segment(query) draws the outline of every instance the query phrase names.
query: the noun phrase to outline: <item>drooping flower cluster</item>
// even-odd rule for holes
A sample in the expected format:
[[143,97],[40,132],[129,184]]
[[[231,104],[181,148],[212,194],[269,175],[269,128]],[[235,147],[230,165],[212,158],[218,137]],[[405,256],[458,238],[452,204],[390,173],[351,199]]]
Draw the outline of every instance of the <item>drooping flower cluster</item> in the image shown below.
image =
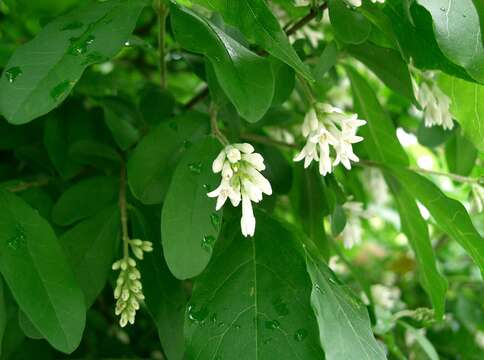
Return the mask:
[[294,161],[299,161],[304,160],[304,167],[307,168],[313,160],[319,161],[319,173],[324,176],[332,171],[334,167],[341,163],[347,169],[351,169],[351,161],[357,162],[360,159],[353,153],[352,144],[362,141],[362,137],[356,135],[358,128],[367,122],[358,118],[357,114],[347,114],[338,108],[323,104],[318,104],[307,113],[302,126],[302,134],[307,139],[307,143],[300,152],[295,156]]
[[262,200],[263,194],[272,195],[272,189],[270,183],[260,172],[265,170],[264,159],[259,153],[255,153],[253,146],[247,143],[239,143],[226,146],[215,159],[212,165],[212,169],[214,173],[221,173],[222,177],[220,185],[213,191],[206,194],[210,197],[217,198],[216,210],[220,209],[225,203],[228,198],[235,208],[242,202],[242,206],[241,229],[244,236],[253,236],[255,231],[256,220],[253,213],[252,202],[257,203]]
[[[142,290],[141,275],[136,265],[136,261],[132,258],[128,256],[115,262],[112,266],[112,270],[120,270],[116,283],[116,287],[114,291],[114,296],[117,301],[116,304],[115,314],[120,317],[120,326],[125,327],[129,323],[134,325],[136,312],[140,306],[140,301],[144,300],[144,296]],[[144,252],[150,252],[153,250],[152,243],[148,241],[143,241],[139,239],[128,240],[134,256],[142,261]]]
[[415,87],[416,98],[423,109],[425,126],[430,127],[437,125],[441,126],[445,129],[452,129],[454,125],[450,111],[451,99],[445,94],[442,91],[435,82],[429,84],[426,79],[419,87]]
[[349,201],[342,205],[346,215],[346,224],[344,229],[340,236],[341,236],[345,248],[350,249],[361,241],[362,234],[362,230],[361,217],[368,217],[367,212],[363,208],[363,203],[359,202]]

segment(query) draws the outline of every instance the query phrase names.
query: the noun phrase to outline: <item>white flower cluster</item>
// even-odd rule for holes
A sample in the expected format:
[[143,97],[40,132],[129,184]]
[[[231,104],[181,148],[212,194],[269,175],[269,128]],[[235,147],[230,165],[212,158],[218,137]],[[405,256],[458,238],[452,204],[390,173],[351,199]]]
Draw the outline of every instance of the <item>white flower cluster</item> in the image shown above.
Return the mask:
[[435,82],[429,85],[426,80],[420,86],[415,88],[416,97],[423,109],[425,126],[430,127],[437,125],[441,126],[445,129],[452,129],[454,125],[450,111],[451,99],[445,94],[442,91],[435,83]]
[[363,203],[359,202],[349,201],[342,205],[346,213],[346,224],[344,229],[340,236],[341,236],[345,248],[350,249],[361,241],[362,234],[362,230],[361,217],[368,217],[368,213],[363,209]]
[[[324,176],[332,171],[332,169],[340,163],[347,169],[351,169],[351,161],[359,161],[358,157],[353,153],[352,144],[362,141],[362,137],[356,135],[357,129],[367,122],[358,118],[357,114],[346,114],[341,109],[324,104],[319,104],[308,112],[305,117],[302,127],[302,134],[307,139],[307,143],[303,148],[300,153],[295,156],[294,161],[299,161],[304,160],[304,167],[307,168],[313,160],[319,161],[319,173]],[[335,155],[333,161],[330,146],[333,148]]]
[[[344,0],[350,5],[356,7],[360,7],[362,4],[362,0]],[[381,3],[381,4],[385,3],[385,0],[371,0],[372,3]]]
[[252,202],[258,203],[262,200],[263,194],[272,195],[272,189],[270,183],[260,172],[265,170],[264,159],[259,153],[255,153],[253,146],[247,143],[238,143],[229,145],[224,148],[213,162],[212,169],[214,173],[221,173],[222,177],[220,185],[213,191],[206,194],[210,197],[217,198],[216,210],[220,209],[225,203],[228,197],[235,208],[242,202],[242,206],[241,229],[244,236],[253,236],[255,231],[256,220],[253,213]]
[[472,184],[471,189],[471,208],[474,212],[479,213],[483,212],[484,210],[484,188],[478,184]]
[[[136,312],[140,306],[140,301],[144,300],[144,296],[142,290],[141,275],[136,266],[136,261],[129,256],[115,262],[112,266],[112,270],[120,270],[116,283],[116,287],[114,291],[114,297],[117,301],[116,303],[115,314],[120,317],[120,326],[125,327],[129,323],[134,325]],[[135,239],[133,240],[128,240],[131,248],[135,256],[141,260],[144,252],[152,252],[152,242]]]

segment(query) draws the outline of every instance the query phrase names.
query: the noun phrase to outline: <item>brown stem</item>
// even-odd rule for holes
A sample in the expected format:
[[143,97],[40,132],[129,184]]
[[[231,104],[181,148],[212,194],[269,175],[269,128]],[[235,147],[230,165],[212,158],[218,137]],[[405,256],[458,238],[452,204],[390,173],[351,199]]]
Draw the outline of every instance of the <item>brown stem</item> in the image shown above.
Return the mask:
[[[287,27],[285,31],[287,36],[291,35],[303,27],[316,17],[319,13],[327,9],[327,3],[323,3],[323,4],[316,8],[312,8],[309,13],[295,23],[291,26]],[[185,109],[189,109],[193,107],[208,96],[209,92],[207,87],[205,87],[197,94],[187,103],[184,105]],[[264,50],[258,54],[263,55],[267,54]]]
[[229,141],[228,140],[220,130],[218,127],[217,118],[217,109],[216,107],[213,103],[210,108],[210,115],[211,129],[212,133],[220,142],[223,146],[225,146],[229,145]]
[[47,185],[51,179],[47,177],[40,177],[40,178],[34,181],[28,182],[21,182],[17,184],[7,188],[8,191],[13,192],[19,192],[24,191],[31,188],[41,187]]

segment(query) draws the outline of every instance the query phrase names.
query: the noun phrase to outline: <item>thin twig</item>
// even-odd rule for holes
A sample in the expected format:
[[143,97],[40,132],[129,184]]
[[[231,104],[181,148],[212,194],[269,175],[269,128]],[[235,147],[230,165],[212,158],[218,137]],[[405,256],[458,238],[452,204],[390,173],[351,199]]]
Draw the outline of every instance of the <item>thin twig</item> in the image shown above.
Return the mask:
[[123,251],[123,255],[124,259],[127,259],[129,255],[129,245],[128,222],[127,210],[126,193],[126,166],[124,160],[121,163],[120,177],[119,200],[120,218],[122,230]]
[[409,169],[413,171],[425,174],[429,174],[431,175],[447,177],[458,182],[465,183],[474,183],[479,184],[484,182],[484,178],[475,178],[463,176],[456,174],[436,171],[415,167],[410,167]]
[[[327,7],[327,3],[324,3],[317,8],[312,8],[309,13],[295,23],[291,26],[289,26],[285,32],[287,36],[291,35],[303,27],[316,17],[320,12],[324,11]],[[185,109],[190,109],[208,96],[209,92],[207,87],[205,87],[189,101],[184,105]],[[259,51],[259,55],[264,55],[268,54],[264,51],[260,52]]]
[[27,189],[41,187],[46,185],[52,180],[48,177],[44,176],[34,181],[28,182],[20,182],[17,184],[7,188],[8,191],[13,192],[19,192],[27,190]]
[[167,85],[167,74],[165,57],[166,57],[165,49],[166,21],[169,12],[169,8],[165,2],[165,0],[158,0],[158,20],[159,32],[158,36],[159,58],[160,82],[161,89],[165,89]]

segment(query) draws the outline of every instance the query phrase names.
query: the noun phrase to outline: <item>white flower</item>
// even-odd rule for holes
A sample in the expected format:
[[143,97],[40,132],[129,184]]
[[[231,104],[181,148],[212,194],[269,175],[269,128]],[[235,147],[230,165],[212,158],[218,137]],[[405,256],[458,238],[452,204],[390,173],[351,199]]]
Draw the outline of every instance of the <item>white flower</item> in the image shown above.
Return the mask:
[[474,212],[479,213],[483,212],[484,210],[484,188],[478,184],[472,184],[471,189],[471,208]]
[[426,127],[431,127],[435,125],[441,126],[445,129],[452,129],[454,125],[450,111],[451,99],[445,94],[442,91],[433,80],[426,79],[419,88],[414,82],[414,88],[417,99],[423,109],[424,115],[424,122]]
[[386,286],[380,284],[376,284],[371,286],[371,293],[375,303],[379,305],[385,309],[389,310],[393,309],[398,302],[400,298],[401,293],[399,288]]
[[[354,7],[360,7],[362,4],[362,0],[345,0],[347,4],[348,4]],[[385,0],[371,0],[372,3],[378,3],[382,4],[385,3]]]
[[344,229],[340,235],[343,241],[345,248],[350,249],[361,241],[362,235],[362,227],[360,217],[368,217],[367,212],[363,208],[363,204],[360,202],[349,201],[343,204],[343,208],[346,212],[346,224]]
[[221,173],[222,177],[220,185],[214,190],[208,193],[207,196],[217,199],[216,210],[219,210],[225,203],[228,198],[235,208],[242,202],[241,232],[245,236],[254,236],[256,221],[253,211],[252,202],[257,203],[262,200],[263,194],[272,195],[272,189],[270,183],[260,172],[265,170],[264,158],[258,153],[255,153],[253,146],[247,143],[240,143],[226,146],[215,159],[212,165],[212,169],[214,173]]
[[[302,134],[307,139],[307,143],[299,153],[294,157],[294,161],[299,161],[304,160],[304,167],[307,168],[313,160],[319,161],[319,173],[324,176],[332,171],[333,167],[341,163],[346,169],[351,169],[351,161],[357,162],[360,159],[353,153],[352,144],[362,141],[362,137],[356,135],[358,128],[367,122],[358,118],[357,114],[346,114],[341,109],[324,104],[320,104],[307,113],[301,128]],[[331,147],[334,152],[334,160],[331,154]]]

